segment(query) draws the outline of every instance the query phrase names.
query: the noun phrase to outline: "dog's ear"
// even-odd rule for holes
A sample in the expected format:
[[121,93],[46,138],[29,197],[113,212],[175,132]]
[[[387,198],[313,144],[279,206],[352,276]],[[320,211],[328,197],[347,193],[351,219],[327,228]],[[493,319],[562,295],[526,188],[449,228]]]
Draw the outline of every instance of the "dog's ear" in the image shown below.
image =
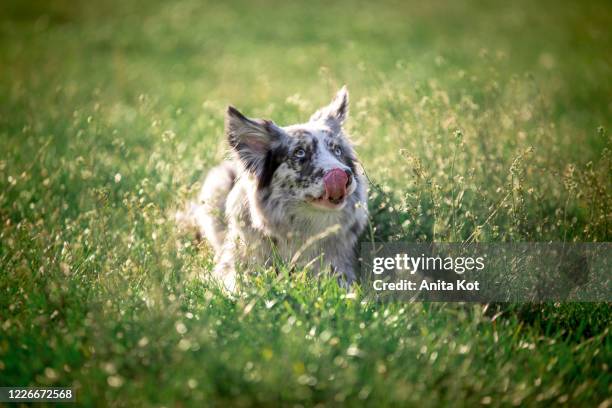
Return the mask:
[[342,126],[348,115],[349,105],[349,94],[346,86],[343,86],[338,92],[330,104],[320,109],[311,116],[310,121],[323,121],[333,127],[338,129]]
[[284,134],[282,130],[271,121],[259,119],[250,119],[245,116],[234,107],[229,106],[227,110],[225,121],[225,133],[230,146],[246,169],[256,175],[260,175],[264,168],[265,160],[268,153],[272,148],[280,143]]

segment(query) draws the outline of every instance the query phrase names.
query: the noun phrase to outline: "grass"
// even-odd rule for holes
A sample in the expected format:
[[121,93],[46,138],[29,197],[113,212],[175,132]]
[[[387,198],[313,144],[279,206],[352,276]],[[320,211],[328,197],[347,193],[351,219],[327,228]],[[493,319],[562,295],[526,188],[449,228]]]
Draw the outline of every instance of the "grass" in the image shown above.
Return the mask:
[[184,0],[173,2],[52,2],[8,0],[0,9],[0,385],[60,385],[76,387],[80,403],[89,406],[170,406],[337,405],[533,405],[610,406],[610,304],[478,305],[424,304],[375,304],[345,293],[332,282],[258,270],[239,299],[231,299],[197,277],[212,268],[211,250],[175,233],[171,211],[195,192],[205,170],[223,158],[223,108],[231,102],[252,116],[266,116],[284,125],[303,120],[345,82],[351,91],[351,115],[348,126],[373,186],[370,196],[372,234],[376,240],[437,241],[609,241],[611,236],[611,38],[612,8],[606,2],[574,3],[395,2],[219,3]]

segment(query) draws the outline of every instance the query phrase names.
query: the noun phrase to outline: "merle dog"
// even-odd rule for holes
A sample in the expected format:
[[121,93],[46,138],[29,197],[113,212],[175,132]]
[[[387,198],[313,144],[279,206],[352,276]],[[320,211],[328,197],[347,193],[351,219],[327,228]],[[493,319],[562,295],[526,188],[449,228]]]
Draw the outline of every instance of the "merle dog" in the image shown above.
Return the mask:
[[342,127],[348,113],[348,92],[344,86],[330,104],[314,113],[307,123],[281,127],[268,120],[248,118],[233,107],[228,107],[225,122],[225,130],[233,158],[212,169],[207,176],[197,201],[190,203],[186,211],[178,212],[178,221],[195,227],[199,236],[204,236],[214,248],[216,264],[214,274],[231,292],[235,289],[238,271],[247,271],[250,265],[270,265],[274,256],[292,266],[309,267],[317,274],[326,271],[336,274],[342,285],[348,285],[355,280],[355,248],[357,240],[367,221],[367,182],[350,142]]

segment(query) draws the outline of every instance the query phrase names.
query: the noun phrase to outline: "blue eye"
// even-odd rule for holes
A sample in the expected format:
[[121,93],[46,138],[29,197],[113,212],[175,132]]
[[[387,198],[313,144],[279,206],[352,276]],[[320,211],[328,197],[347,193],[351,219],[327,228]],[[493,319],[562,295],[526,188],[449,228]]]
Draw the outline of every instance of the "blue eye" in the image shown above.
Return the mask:
[[336,156],[340,156],[342,153],[342,149],[339,147],[335,147],[334,149],[334,153]]
[[298,149],[296,149],[294,153],[294,156],[298,158],[302,158],[305,157],[306,153],[304,149],[300,148]]

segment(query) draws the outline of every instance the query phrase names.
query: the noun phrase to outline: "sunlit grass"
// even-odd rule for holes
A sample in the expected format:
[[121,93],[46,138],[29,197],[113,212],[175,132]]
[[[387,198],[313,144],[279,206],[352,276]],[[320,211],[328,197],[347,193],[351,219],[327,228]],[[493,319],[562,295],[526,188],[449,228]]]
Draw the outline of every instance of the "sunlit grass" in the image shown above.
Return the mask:
[[304,120],[346,82],[352,95],[348,128],[370,180],[371,237],[377,240],[438,241],[609,241],[611,221],[610,55],[610,8],[606,3],[588,5],[444,3],[368,3],[212,4],[186,0],[171,3],[54,4],[9,2],[0,7],[0,385],[67,385],[77,388],[78,400],[88,405],[267,405],[366,404],[373,405],[497,405],[549,403],[596,406],[610,396],[610,306],[605,304],[505,306],[422,304],[376,304],[340,290],[333,281],[314,281],[304,273],[256,271],[241,297],[230,299],[204,278],[213,266],[210,249],[176,233],[172,211],[195,192],[205,171],[223,158],[223,110],[231,102],[250,115],[269,117],[283,125]]

